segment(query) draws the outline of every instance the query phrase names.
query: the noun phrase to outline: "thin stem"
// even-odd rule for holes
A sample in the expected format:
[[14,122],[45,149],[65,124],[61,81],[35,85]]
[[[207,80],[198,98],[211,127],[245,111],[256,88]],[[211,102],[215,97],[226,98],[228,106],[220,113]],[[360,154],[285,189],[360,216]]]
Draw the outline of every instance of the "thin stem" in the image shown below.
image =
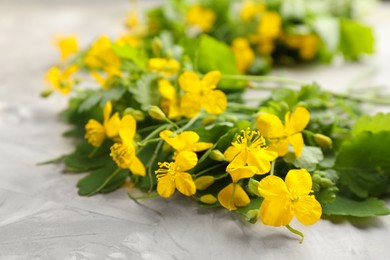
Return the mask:
[[137,143],[139,147],[140,146],[145,146],[151,143],[153,143],[157,142],[161,140],[161,138],[152,138],[154,139],[150,139],[144,142],[140,143],[139,142]]
[[202,113],[201,112],[197,114],[197,115],[187,122],[187,124],[186,124],[179,129],[174,132],[178,133],[183,132],[185,130],[195,123],[200,117]]
[[196,174],[191,175],[194,177],[192,178],[196,178],[201,175],[205,173],[218,168],[224,164],[225,163],[219,163],[221,164],[214,165],[210,167],[205,169],[206,170],[201,171]]
[[229,211],[231,207],[231,203],[233,202],[233,206],[235,206],[234,203],[234,196],[236,188],[237,183],[233,182],[233,188],[232,193],[230,197],[228,203],[229,209]]
[[117,168],[103,183],[103,184],[99,186],[96,190],[88,194],[87,195],[87,196],[91,196],[94,195],[103,189],[122,169],[121,168]]
[[152,178],[153,180],[152,173],[152,167],[155,162],[163,144],[163,140],[159,140],[161,141],[158,143],[156,148],[148,164],[148,176],[150,184],[150,186],[148,192],[151,192],[152,188],[153,190]]
[[88,158],[93,158],[94,156],[94,154],[95,156],[98,151],[100,147],[100,146],[97,147],[95,147],[93,151],[88,155]]
[[304,234],[301,232],[293,228],[289,225],[287,225],[286,228],[291,232],[301,237],[300,241],[299,241],[301,245],[303,242],[304,238]]
[[273,160],[271,163],[271,166],[270,175],[274,175],[275,161],[277,160]]
[[258,81],[274,82],[279,83],[286,83],[290,84],[303,85],[308,84],[308,83],[292,79],[285,78],[281,77],[269,76],[260,76],[240,75],[222,75],[221,78],[224,79],[239,80]]
[[372,104],[381,105],[385,105],[389,106],[390,104],[390,98],[379,98],[361,97],[351,96],[351,94],[347,94],[331,93],[331,95],[333,95],[335,97],[352,100],[354,101],[367,103]]
[[165,121],[171,125],[177,130],[179,129],[179,126],[168,118],[167,117],[163,119],[165,120]]

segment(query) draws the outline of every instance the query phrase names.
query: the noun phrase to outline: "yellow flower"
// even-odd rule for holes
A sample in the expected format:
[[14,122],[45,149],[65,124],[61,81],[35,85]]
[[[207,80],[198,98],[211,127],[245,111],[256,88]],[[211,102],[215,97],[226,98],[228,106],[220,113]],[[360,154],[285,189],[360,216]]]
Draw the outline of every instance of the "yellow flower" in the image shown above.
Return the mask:
[[89,68],[94,69],[102,69],[107,72],[113,73],[113,71],[120,73],[121,62],[119,57],[116,55],[112,49],[110,39],[105,35],[99,37],[97,41],[94,42],[88,51],[84,58],[84,62]]
[[103,110],[103,117],[104,119],[103,124],[94,119],[89,120],[85,127],[86,132],[85,137],[89,143],[95,147],[99,147],[106,137],[110,138],[114,138],[118,136],[118,131],[120,124],[119,112],[113,113],[115,114],[110,117],[112,110],[112,106],[111,102],[107,102]]
[[134,9],[133,11],[129,12],[129,13],[125,20],[125,25],[130,29],[137,27],[139,25],[139,21],[137,13]]
[[118,166],[119,167],[124,169],[128,168],[133,174],[144,176],[146,173],[145,167],[138,157],[136,155],[136,151],[133,143],[133,139],[135,135],[136,131],[136,120],[130,115],[125,115],[122,119],[119,126],[119,135],[121,139],[121,143],[115,143],[111,148],[111,156]]
[[309,195],[312,187],[312,180],[310,174],[304,169],[300,169],[298,170],[291,170],[288,172],[284,182],[280,177],[274,176],[268,176],[261,180],[258,187],[258,191],[264,198],[260,210],[260,215],[261,219],[264,224],[278,227],[279,226],[285,226],[290,223],[294,215],[295,215],[300,222],[305,225],[310,225],[315,223],[321,218],[322,210],[320,203],[315,199],[314,195]]
[[180,63],[175,59],[152,58],[151,58],[148,62],[148,68],[150,71],[154,71],[160,73],[164,76],[169,77],[174,75],[177,74],[180,69]]
[[239,166],[244,166],[248,165],[256,168],[256,174],[264,174],[270,171],[270,162],[277,158],[277,153],[267,148],[265,140],[258,131],[253,131],[249,130],[242,131],[242,135],[237,136],[237,141],[233,142],[231,146],[225,151],[224,155],[227,160],[230,161],[228,168],[236,168]]
[[281,27],[282,21],[280,15],[276,12],[264,12],[261,16],[259,24],[257,29],[258,33],[262,38],[273,39],[277,38],[279,35],[281,31]]
[[227,99],[225,93],[220,90],[217,90],[216,88],[222,74],[218,71],[214,71],[207,73],[201,80],[195,72],[187,71],[180,75],[179,79],[179,83],[182,90],[186,92],[181,101],[181,107],[183,114],[187,117],[191,118],[198,114],[203,107],[208,114],[221,114],[226,109],[227,103]]
[[235,183],[231,183],[220,191],[218,194],[218,200],[222,206],[229,210],[236,210],[238,206],[239,207],[242,207],[247,205],[251,202],[249,197],[244,190],[239,184]]
[[238,68],[241,72],[245,72],[248,68],[253,62],[255,58],[255,54],[251,48],[248,40],[240,37],[233,40],[232,45],[232,49],[235,56],[236,62]]
[[318,37],[314,34],[299,35],[295,34],[291,34],[284,37],[283,39],[287,46],[294,49],[298,49],[298,51],[299,55],[302,60],[309,60],[313,58],[317,52],[319,41]]
[[177,154],[175,162],[169,162],[159,163],[159,169],[154,172],[157,174],[157,191],[160,196],[167,198],[174,194],[175,188],[183,194],[187,196],[193,196],[196,192],[196,186],[190,174],[186,172],[196,166],[198,160],[196,154],[188,151],[184,151]]
[[163,110],[168,116],[168,118],[176,118],[180,116],[181,115],[180,106],[180,102],[177,96],[177,93],[175,88],[169,81],[165,79],[161,79],[158,83],[159,91],[163,98],[161,104],[161,106]]
[[290,112],[286,113],[285,118],[285,125],[283,125],[281,121],[277,116],[270,114],[265,114],[258,116],[257,121],[257,128],[266,138],[270,140],[269,148],[277,152],[280,156],[284,156],[288,151],[288,144],[292,145],[294,152],[297,158],[299,158],[301,154],[304,143],[303,138],[301,133],[308,124],[310,120],[310,113],[306,108],[302,107],[297,107],[294,112],[290,116]]
[[258,14],[266,10],[264,3],[255,3],[254,1],[248,0],[246,0],[240,12],[240,16],[243,21],[248,21],[255,17]]
[[45,77],[45,80],[52,85],[52,87],[60,92],[60,93],[65,95],[69,93],[75,83],[74,79],[71,76],[78,71],[78,67],[75,65],[71,65],[62,71],[57,67],[51,67],[48,71]]
[[188,10],[186,16],[186,24],[191,26],[195,26],[199,28],[202,32],[209,32],[212,28],[214,24],[216,17],[216,16],[213,10],[205,8],[198,4],[193,4]]
[[111,86],[113,82],[112,81],[113,78],[116,77],[120,77],[121,75],[120,71],[116,70],[112,70],[111,68],[106,68],[106,72],[104,73],[100,73],[96,71],[92,71],[90,74],[96,81],[104,90],[108,90]]
[[132,35],[121,35],[115,42],[115,43],[121,46],[128,45],[134,48],[137,48],[141,47],[141,42],[142,42],[140,38],[136,36]]
[[175,134],[171,131],[169,130],[165,130],[161,132],[160,133],[160,137],[167,143],[176,150],[175,155],[180,154],[182,151],[197,152],[206,150],[212,147],[213,145],[212,143],[202,142],[198,142],[200,138],[198,134],[196,132],[192,131],[185,131],[179,134]]
[[75,54],[79,49],[76,36],[70,36],[68,37],[61,37],[57,39],[56,40],[56,44],[58,48],[60,51],[60,56],[62,61],[68,60],[66,59],[73,54]]

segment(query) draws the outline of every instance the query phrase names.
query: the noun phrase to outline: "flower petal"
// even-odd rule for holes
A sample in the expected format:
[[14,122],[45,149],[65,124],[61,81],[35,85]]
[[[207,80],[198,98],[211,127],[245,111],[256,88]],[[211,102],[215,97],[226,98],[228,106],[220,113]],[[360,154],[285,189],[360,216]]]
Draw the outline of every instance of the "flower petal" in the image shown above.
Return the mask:
[[290,210],[290,207],[287,200],[283,199],[274,199],[270,200],[266,199],[262,202],[262,204],[260,208],[260,217],[263,224],[277,227],[281,226],[285,226],[289,224],[294,216]]
[[175,88],[171,85],[170,81],[169,81],[165,79],[161,79],[160,81],[159,79],[158,85],[159,91],[162,96],[163,97],[171,101],[176,99],[176,92]]
[[184,149],[190,149],[190,147],[198,141],[200,137],[199,136],[196,132],[192,131],[185,131],[181,133],[177,136],[177,137],[179,141],[183,146]]
[[119,128],[119,134],[121,138],[123,143],[128,145],[132,145],[133,139],[136,132],[136,120],[130,115],[125,115],[122,119]]
[[171,175],[164,175],[166,176],[162,176],[158,177],[157,188],[157,192],[161,197],[165,197],[166,198],[170,197],[174,194],[175,188],[175,181],[172,177]]
[[204,142],[198,142],[194,144],[193,144],[191,148],[192,151],[197,152],[206,150],[212,147],[213,145],[212,143]]
[[250,203],[250,199],[249,197],[242,187],[238,184],[236,184],[234,195],[234,204],[239,207],[243,207],[249,204]]
[[190,92],[199,93],[201,90],[200,80],[198,75],[194,72],[190,71],[185,71],[184,73],[180,75],[179,80],[180,88],[186,92]]
[[196,192],[196,186],[192,177],[189,173],[183,172],[177,172],[175,178],[175,184],[177,189],[183,194],[187,196],[191,196],[195,194]]
[[270,114],[263,114],[259,116],[258,115],[256,122],[257,127],[260,133],[269,139],[276,138],[280,138],[284,136],[285,135],[284,128],[284,127],[281,121],[276,115]]
[[212,91],[211,91],[201,99],[201,104],[209,114],[213,114],[215,115],[223,113],[225,111],[227,104],[227,99],[225,93],[220,90],[214,90]]
[[178,153],[175,159],[176,159],[175,163],[176,165],[176,169],[177,171],[181,171],[183,172],[191,169],[196,166],[196,165],[198,161],[197,155],[193,152],[187,151],[183,151],[179,153]]
[[289,191],[295,195],[298,196],[308,195],[311,191],[312,187],[312,180],[311,176],[307,170],[305,169],[296,169],[294,170],[290,170],[287,174],[285,180],[286,185]]
[[238,147],[234,146],[229,146],[224,153],[224,155],[226,159],[226,160],[231,161],[242,151],[242,149]]
[[252,151],[248,152],[247,164],[250,166],[253,166],[257,168],[257,173],[255,174],[264,174],[269,172],[271,167],[270,161],[266,159],[262,156],[263,154],[261,150],[257,151]]
[[315,199],[316,198],[312,195],[308,196],[302,196],[300,197],[298,202],[295,203],[294,208],[295,213],[297,218],[302,224],[307,225],[311,225],[317,222],[320,218],[322,214],[322,209],[320,203]]
[[292,112],[290,119],[284,123],[286,123],[286,130],[291,134],[297,133],[298,132],[302,132],[303,130],[308,124],[310,120],[310,114],[308,110],[306,108],[302,107],[297,107],[293,113]]
[[132,159],[132,163],[131,163],[129,168],[132,173],[137,175],[144,176],[146,175],[146,170],[144,165],[140,159],[136,156],[134,155]]
[[218,71],[212,71],[203,76],[202,81],[206,89],[210,90],[215,89],[221,77],[221,73]]
[[118,133],[121,122],[118,111],[113,116],[106,121],[104,122],[104,126],[106,133],[108,137],[112,138],[118,135]]
[[298,158],[301,156],[302,150],[304,146],[304,143],[303,138],[301,133],[297,133],[297,134],[292,135],[288,137],[288,141],[292,146],[296,157]]
[[[222,206],[229,210],[236,210],[238,205],[238,207],[242,207],[247,205],[250,203],[250,199],[246,193],[240,185],[231,183],[220,191],[218,194],[218,200]],[[233,191],[234,189],[234,193],[233,195]]]
[[233,166],[229,168],[229,165],[226,170],[231,175],[232,181],[236,183],[237,182],[241,179],[245,178],[249,178],[253,176],[257,172],[257,168],[255,167],[247,166],[243,166],[235,167]]
[[193,93],[187,93],[182,97],[180,106],[182,111],[183,115],[189,118],[191,118],[197,115],[200,111],[202,107],[201,108],[201,103],[199,94]]
[[167,143],[176,150],[182,150],[183,144],[181,144],[179,138],[178,139],[178,135],[175,134],[171,131],[169,130],[165,130],[161,132],[160,132],[159,136]]
[[289,192],[286,185],[283,180],[279,177],[271,175],[269,175],[261,180],[258,186],[258,190],[260,194],[260,195],[266,199],[274,200],[278,200],[282,199],[285,200],[288,198]]
[[109,100],[108,103],[107,101],[104,107],[103,112],[104,121],[107,121],[109,118],[112,111],[112,104]]
[[268,147],[268,150],[274,151],[278,153],[279,156],[283,156],[287,154],[288,150],[288,139],[286,138],[282,138],[284,139],[280,139],[276,140],[277,139],[271,140],[271,141]]

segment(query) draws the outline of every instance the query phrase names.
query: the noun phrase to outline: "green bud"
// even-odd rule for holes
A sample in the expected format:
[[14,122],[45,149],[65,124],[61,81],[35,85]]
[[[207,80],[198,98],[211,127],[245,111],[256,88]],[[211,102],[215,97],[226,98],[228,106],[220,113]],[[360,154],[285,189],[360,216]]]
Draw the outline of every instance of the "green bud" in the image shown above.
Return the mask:
[[154,54],[159,55],[161,53],[162,47],[162,43],[160,39],[156,37],[152,41],[152,45],[151,43],[152,50]]
[[259,197],[261,197],[261,196],[258,190],[259,181],[256,180],[252,178],[250,178],[248,184],[248,190],[250,193]]
[[194,180],[196,187],[197,190],[203,190],[207,188],[214,183],[214,177],[212,176],[202,176]]
[[313,135],[314,140],[321,148],[326,149],[331,149],[333,144],[332,141],[332,139],[327,136],[320,134],[316,133],[318,134],[314,134],[314,137]]
[[330,179],[326,178],[322,178],[320,184],[321,187],[326,188],[334,185],[334,184]]
[[320,175],[318,174],[313,174],[312,179],[313,182],[316,183],[320,184],[322,179]]
[[131,108],[126,108],[124,111],[124,115],[127,115],[128,114],[132,116],[137,120],[135,121],[143,121],[145,118],[144,113],[142,111]]
[[217,198],[214,195],[210,194],[206,194],[208,195],[204,195],[200,197],[200,201],[203,203],[208,204],[214,204],[217,202]]
[[53,92],[53,90],[51,89],[46,89],[42,91],[40,95],[42,96],[40,97],[46,98],[50,96]]
[[217,161],[224,161],[226,160],[223,153],[219,150],[212,150],[210,153],[209,157],[214,160]]
[[251,223],[253,224],[257,222],[258,218],[259,218],[260,212],[258,209],[251,209],[253,210],[249,210],[246,214],[246,220]]
[[164,113],[159,107],[155,106],[151,106],[148,111],[149,115],[153,118],[157,120],[161,120],[161,121],[166,119],[166,115]]

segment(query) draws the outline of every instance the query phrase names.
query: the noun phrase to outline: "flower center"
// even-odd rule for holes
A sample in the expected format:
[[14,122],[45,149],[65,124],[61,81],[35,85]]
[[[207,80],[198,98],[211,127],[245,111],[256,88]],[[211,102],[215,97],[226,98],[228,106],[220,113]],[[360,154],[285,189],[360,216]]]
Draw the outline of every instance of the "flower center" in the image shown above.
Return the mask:
[[116,143],[111,147],[111,151],[110,155],[120,168],[129,168],[133,160],[134,154],[134,150],[129,148],[127,145]]

